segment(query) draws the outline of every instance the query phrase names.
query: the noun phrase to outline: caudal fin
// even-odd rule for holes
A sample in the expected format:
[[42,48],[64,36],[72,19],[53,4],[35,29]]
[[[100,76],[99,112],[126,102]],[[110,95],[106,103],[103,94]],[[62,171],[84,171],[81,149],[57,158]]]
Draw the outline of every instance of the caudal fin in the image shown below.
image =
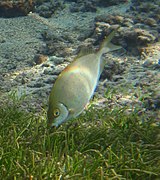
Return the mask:
[[123,48],[120,46],[118,46],[111,43],[111,41],[115,35],[116,31],[117,33],[117,28],[116,30],[114,30],[109,34],[110,35],[106,37],[103,41],[98,52],[96,52],[100,55],[101,55],[108,52],[117,50]]
[[[97,51],[97,55],[101,57],[103,54],[108,52],[117,50],[123,48],[120,46],[118,46],[111,43],[111,41],[117,31],[117,30],[118,29],[114,30],[109,34],[110,35],[106,37],[103,41],[98,52]],[[103,60],[105,59],[101,59],[100,70],[100,74],[101,74],[103,70],[106,63],[107,62]]]

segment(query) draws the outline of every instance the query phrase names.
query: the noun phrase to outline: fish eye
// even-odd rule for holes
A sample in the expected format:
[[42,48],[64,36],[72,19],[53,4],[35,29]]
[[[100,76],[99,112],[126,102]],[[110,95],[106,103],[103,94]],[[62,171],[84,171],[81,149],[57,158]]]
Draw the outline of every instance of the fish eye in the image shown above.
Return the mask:
[[59,109],[55,109],[53,113],[54,117],[58,117],[60,114],[60,113]]

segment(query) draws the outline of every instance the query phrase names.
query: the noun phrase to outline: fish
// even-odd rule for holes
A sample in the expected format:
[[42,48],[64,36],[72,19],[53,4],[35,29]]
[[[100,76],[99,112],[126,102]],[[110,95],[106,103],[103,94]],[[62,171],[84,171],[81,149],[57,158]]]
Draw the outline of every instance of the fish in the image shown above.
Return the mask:
[[109,36],[104,39],[98,51],[96,52],[90,51],[87,53],[80,53],[60,74],[56,80],[51,90],[49,97],[49,101],[47,115],[48,119],[47,123],[49,127],[57,127],[71,119],[73,119],[80,115],[86,106],[89,102],[93,95],[99,80],[101,74],[103,70],[106,63],[102,57],[102,55],[111,51],[114,51],[122,48],[123,47],[112,44],[111,41],[115,34],[117,30],[113,30],[109,35]]

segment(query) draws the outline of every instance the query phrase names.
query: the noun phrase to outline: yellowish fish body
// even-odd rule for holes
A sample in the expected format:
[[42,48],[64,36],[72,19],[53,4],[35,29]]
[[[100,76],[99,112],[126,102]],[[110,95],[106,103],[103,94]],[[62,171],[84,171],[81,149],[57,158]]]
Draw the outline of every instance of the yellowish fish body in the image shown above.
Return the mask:
[[48,122],[49,126],[58,126],[64,122],[68,121],[69,119],[77,117],[83,110],[91,98],[97,85],[99,78],[104,66],[104,62],[102,62],[102,54],[115,50],[120,49],[121,47],[111,44],[110,41],[114,35],[115,33],[116,32],[112,32],[109,36],[109,37],[104,40],[100,49],[97,53],[93,53],[82,56],[78,58],[65,68],[59,76],[56,81],[51,91],[51,93],[49,99],[48,118]]

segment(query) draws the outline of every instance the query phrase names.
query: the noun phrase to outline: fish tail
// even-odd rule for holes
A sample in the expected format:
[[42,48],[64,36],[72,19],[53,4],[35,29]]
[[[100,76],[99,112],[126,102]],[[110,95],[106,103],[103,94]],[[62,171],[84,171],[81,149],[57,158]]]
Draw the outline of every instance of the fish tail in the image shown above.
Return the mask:
[[[114,36],[117,31],[117,30],[118,29],[114,30],[105,38],[100,46],[100,48],[98,52],[97,53],[97,54],[100,58],[103,54],[108,52],[117,50],[123,48],[120,46],[118,46],[111,43],[111,39],[112,40]],[[99,59],[101,60],[100,67],[100,74],[101,74],[103,70],[106,63],[106,61],[102,58]]]
[[123,48],[120,46],[118,46],[111,43],[111,41],[115,35],[116,31],[117,33],[117,28],[116,30],[114,30],[109,34],[110,35],[105,38],[100,46],[100,48],[98,52],[97,53],[101,56],[103,54],[108,52],[117,50]]

